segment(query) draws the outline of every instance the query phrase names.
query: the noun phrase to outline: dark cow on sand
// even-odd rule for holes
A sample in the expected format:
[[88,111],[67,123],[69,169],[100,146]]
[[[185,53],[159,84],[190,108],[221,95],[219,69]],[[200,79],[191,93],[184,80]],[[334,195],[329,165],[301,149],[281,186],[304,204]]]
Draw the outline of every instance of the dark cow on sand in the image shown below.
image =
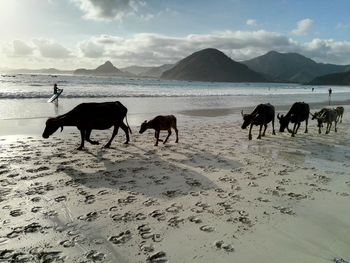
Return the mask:
[[337,115],[337,122],[338,122],[342,123],[342,119],[344,111],[344,107],[340,106],[339,105],[336,109]]
[[91,131],[94,129],[101,130],[108,129],[114,126],[113,134],[111,138],[104,147],[108,148],[118,131],[119,127],[126,133],[126,145],[129,141],[129,130],[131,134],[130,126],[124,124],[123,119],[126,118],[126,123],[128,124],[126,116],[127,114],[127,108],[118,101],[113,102],[93,103],[84,103],[80,104],[67,113],[54,118],[49,118],[46,122],[46,126],[42,136],[43,138],[47,138],[60,128],[63,130],[63,126],[75,126],[80,130],[81,136],[81,143],[77,150],[83,149],[85,140],[92,144],[100,144],[96,141],[92,141],[90,138]]
[[157,116],[153,119],[149,121],[144,121],[141,125],[139,133],[141,134],[144,132],[148,129],[154,129],[155,131],[155,135],[156,141],[155,146],[158,146],[158,142],[164,140],[159,139],[159,135],[161,130],[167,130],[168,134],[166,138],[163,143],[165,144],[167,141],[172,132],[171,133],[171,129],[172,127],[175,131],[176,135],[176,141],[174,142],[178,143],[178,136],[177,121],[175,116],[174,115],[170,115],[164,116],[158,115],[160,116]]
[[[279,118],[280,126],[280,132],[284,132],[285,128],[290,132],[292,137],[294,137],[298,130],[300,126],[301,122],[305,121],[306,126],[305,131],[306,134],[308,131],[308,124],[309,114],[310,110],[309,105],[303,102],[297,102],[292,105],[292,106],[288,112],[285,116],[283,115],[279,116],[279,113],[277,116],[278,120]],[[290,130],[288,126],[290,122],[295,124],[294,125],[293,129],[291,132]]]
[[326,134],[328,134],[329,133],[333,122],[335,123],[335,132],[337,132],[337,123],[338,117],[337,110],[335,109],[326,109],[328,110],[324,111],[322,115],[316,117],[318,123],[319,133],[320,135],[321,133],[321,127],[323,126],[323,122],[327,124],[326,130]]
[[[272,134],[275,135],[274,123],[275,115],[275,107],[268,103],[266,104],[260,104],[255,108],[253,112],[249,114],[244,114],[242,110],[241,113],[244,121],[241,127],[242,129],[246,129],[250,124],[249,134],[248,137],[250,141],[252,138],[252,136],[251,132],[253,125],[257,125],[256,126],[260,125],[259,135],[256,139],[261,139],[261,136],[265,136],[265,133],[267,128],[267,124],[271,122],[272,120]],[[264,129],[263,134],[261,134],[262,128],[264,125]]]

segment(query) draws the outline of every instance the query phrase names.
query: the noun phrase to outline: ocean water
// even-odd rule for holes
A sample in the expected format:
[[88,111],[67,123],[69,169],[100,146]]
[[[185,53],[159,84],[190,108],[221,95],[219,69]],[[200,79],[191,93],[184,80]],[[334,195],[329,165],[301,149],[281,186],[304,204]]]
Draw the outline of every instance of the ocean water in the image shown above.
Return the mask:
[[[61,75],[36,75],[26,74],[6,75],[2,74],[0,78],[0,135],[15,132],[24,133],[29,124],[42,127],[46,118],[62,114],[70,110],[75,106],[83,102],[121,101],[128,109],[128,117],[130,125],[137,125],[144,120],[160,114],[180,114],[184,111],[207,109],[238,109],[252,107],[260,103],[268,102],[276,106],[283,105],[290,105],[296,101],[304,101],[310,103],[321,103],[328,104],[328,86],[314,86],[314,92],[311,86],[295,84],[265,83],[211,83],[205,82],[171,81],[152,79],[136,79],[108,77]],[[344,101],[347,105],[350,100],[350,87],[342,87],[332,86],[332,101]],[[47,103],[53,92],[53,83],[64,89],[60,97],[58,105],[53,103]]]

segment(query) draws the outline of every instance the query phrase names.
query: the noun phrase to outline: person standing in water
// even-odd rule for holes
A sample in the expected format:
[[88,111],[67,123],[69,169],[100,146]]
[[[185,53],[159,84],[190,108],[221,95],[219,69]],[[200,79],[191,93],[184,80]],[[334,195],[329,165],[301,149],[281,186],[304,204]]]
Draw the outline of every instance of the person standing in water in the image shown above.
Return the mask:
[[330,87],[328,91],[329,93],[329,106],[331,102],[331,98],[332,90]]
[[56,82],[54,85],[54,94],[57,94],[58,92],[58,88]]

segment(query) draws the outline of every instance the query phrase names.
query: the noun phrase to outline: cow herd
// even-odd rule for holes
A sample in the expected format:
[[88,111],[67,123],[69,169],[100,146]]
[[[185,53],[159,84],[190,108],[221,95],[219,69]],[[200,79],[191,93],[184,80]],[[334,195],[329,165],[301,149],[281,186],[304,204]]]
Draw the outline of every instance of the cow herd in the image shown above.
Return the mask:
[[[67,113],[47,120],[45,129],[42,136],[46,139],[60,128],[62,132],[64,126],[73,126],[77,127],[81,135],[81,143],[77,150],[83,149],[85,140],[91,144],[99,144],[99,142],[90,139],[92,129],[102,130],[114,127],[112,136],[104,147],[109,148],[114,138],[117,134],[120,127],[125,132],[126,138],[125,144],[129,143],[129,133],[131,130],[127,121],[127,108],[118,101],[114,102],[92,103],[84,103],[80,104]],[[325,108],[320,111],[313,114],[310,111],[309,105],[303,102],[295,102],[286,115],[277,115],[280,125],[279,131],[283,132],[287,129],[293,138],[297,133],[302,121],[305,121],[305,133],[308,133],[308,125],[309,115],[311,115],[313,120],[316,118],[320,134],[323,124],[327,124],[326,130],[326,134],[328,134],[334,121],[335,131],[337,133],[337,123],[342,122],[342,118],[344,111],[344,107],[338,107],[335,109]],[[265,135],[268,123],[272,122],[272,132],[275,136],[275,129],[274,125],[275,115],[275,107],[269,103],[265,104],[260,104],[249,114],[241,113],[244,121],[241,129],[246,129],[250,124],[248,139],[252,139],[251,131],[253,126],[260,126],[258,139]],[[142,123],[139,133],[141,134],[148,129],[155,129],[155,146],[157,146],[159,141],[167,142],[171,134],[171,129],[174,129],[176,136],[176,144],[178,140],[177,118],[173,115],[162,116],[160,115],[151,120]],[[168,130],[168,135],[164,141],[158,138],[161,130]],[[289,123],[294,124],[292,130],[289,129]],[[124,122],[124,117],[126,120],[126,125]],[[263,125],[265,130],[262,131]]]
[[[84,147],[84,142],[86,141],[92,144],[99,144],[99,142],[90,140],[91,131],[94,129],[102,130],[114,127],[112,136],[104,147],[109,148],[113,139],[117,134],[120,127],[125,132],[126,138],[125,144],[128,144],[129,140],[129,130],[131,134],[131,130],[127,121],[127,109],[123,104],[118,101],[114,102],[92,103],[84,103],[80,104],[67,113],[53,118],[49,118],[46,122],[46,126],[42,135],[44,139],[50,136],[60,128],[62,132],[64,126],[73,126],[77,127],[81,135],[81,143],[77,150],[82,150]],[[143,122],[139,133],[142,133],[148,129],[154,129],[156,141],[155,146],[157,146],[159,141],[163,141],[159,138],[160,130],[168,130],[168,135],[163,143],[165,144],[171,134],[171,129],[174,129],[176,134],[176,143],[178,143],[178,134],[176,117],[172,115],[167,116],[158,116],[151,120]],[[126,118],[126,124],[122,121]]]
[[[327,124],[326,130],[326,134],[329,133],[334,121],[335,132],[337,132],[337,123],[340,122],[341,124],[344,111],[344,108],[340,106],[336,108],[324,108],[318,112],[311,114],[309,105],[303,102],[295,102],[291,107],[286,115],[282,115],[278,114],[277,117],[280,123],[280,127],[279,131],[284,132],[286,128],[291,134],[292,138],[296,135],[301,124],[301,122],[305,121],[305,133],[309,132],[308,131],[308,125],[309,115],[311,115],[313,120],[317,119],[317,124],[319,129],[319,133],[321,133],[321,129],[323,126],[323,124]],[[244,129],[250,125],[248,137],[251,141],[252,137],[251,131],[253,126],[260,126],[259,134],[257,139],[261,139],[261,136],[265,136],[265,132],[267,128],[268,123],[272,122],[272,132],[275,136],[274,120],[275,116],[275,107],[268,103],[266,104],[260,104],[254,109],[252,113],[248,114],[244,114],[243,111],[241,112],[243,119],[243,124],[241,128]],[[289,123],[294,124],[292,130],[289,129]],[[264,130],[262,134],[261,133],[263,125],[264,126]]]

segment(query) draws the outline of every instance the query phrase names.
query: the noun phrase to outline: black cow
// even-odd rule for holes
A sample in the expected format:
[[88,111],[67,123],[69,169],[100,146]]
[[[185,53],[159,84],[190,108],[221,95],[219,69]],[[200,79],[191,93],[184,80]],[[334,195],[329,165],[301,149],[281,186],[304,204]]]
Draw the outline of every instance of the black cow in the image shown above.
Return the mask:
[[[288,112],[285,116],[283,115],[279,116],[279,113],[277,116],[278,120],[279,118],[280,126],[280,132],[285,132],[283,131],[287,128],[289,132],[291,132],[291,137],[294,137],[298,130],[300,126],[301,122],[305,121],[306,126],[305,131],[306,134],[308,131],[308,122],[310,109],[309,105],[303,102],[297,102],[292,105],[292,106]],[[290,130],[288,126],[290,122],[295,124],[294,125],[293,130],[291,131]]]
[[119,127],[123,129],[126,135],[126,145],[129,141],[129,129],[131,131],[130,126],[124,124],[123,119],[126,118],[126,123],[128,124],[127,119],[127,108],[118,101],[115,102],[91,103],[84,103],[80,104],[67,113],[54,118],[49,118],[46,122],[46,126],[42,136],[43,138],[47,138],[60,128],[63,130],[63,126],[75,126],[80,130],[81,136],[81,143],[77,150],[81,150],[84,146],[84,140],[85,140],[92,144],[100,144],[96,141],[90,140],[90,134],[93,129],[101,130],[108,129],[113,126],[114,126],[112,137],[104,147],[108,148],[118,131]]
[[340,106],[339,105],[336,109],[337,113],[337,122],[338,122],[342,123],[342,119],[344,111],[344,107]]
[[321,124],[326,123],[327,125],[326,130],[326,134],[328,134],[329,133],[333,122],[335,123],[335,132],[337,132],[337,125],[338,117],[338,113],[336,109],[328,109],[320,116],[316,117],[317,119],[319,131],[319,134],[321,134],[321,128],[323,125]]
[[[266,104],[260,104],[256,107],[252,113],[248,114],[243,114],[243,111],[241,111],[242,116],[244,121],[241,127],[242,129],[246,129],[249,124],[250,126],[248,139],[251,140],[252,136],[251,132],[253,125],[257,125],[256,126],[260,125],[259,135],[256,139],[261,139],[261,136],[266,136],[265,135],[265,132],[267,128],[267,124],[271,122],[272,121],[273,134],[275,135],[274,123],[275,115],[275,107],[268,103]],[[262,127],[263,126],[264,126],[264,130],[262,135],[261,135]]]
[[178,137],[177,120],[175,116],[173,115],[168,115],[164,116],[161,115],[157,116],[153,119],[149,121],[145,120],[141,125],[139,133],[141,134],[147,130],[148,129],[154,129],[155,131],[155,135],[156,141],[155,146],[158,146],[158,142],[164,140],[159,139],[159,135],[161,130],[167,130],[168,134],[166,138],[163,143],[165,144],[172,133],[171,130],[172,127],[175,131],[176,135],[176,139],[175,143],[178,143]]

